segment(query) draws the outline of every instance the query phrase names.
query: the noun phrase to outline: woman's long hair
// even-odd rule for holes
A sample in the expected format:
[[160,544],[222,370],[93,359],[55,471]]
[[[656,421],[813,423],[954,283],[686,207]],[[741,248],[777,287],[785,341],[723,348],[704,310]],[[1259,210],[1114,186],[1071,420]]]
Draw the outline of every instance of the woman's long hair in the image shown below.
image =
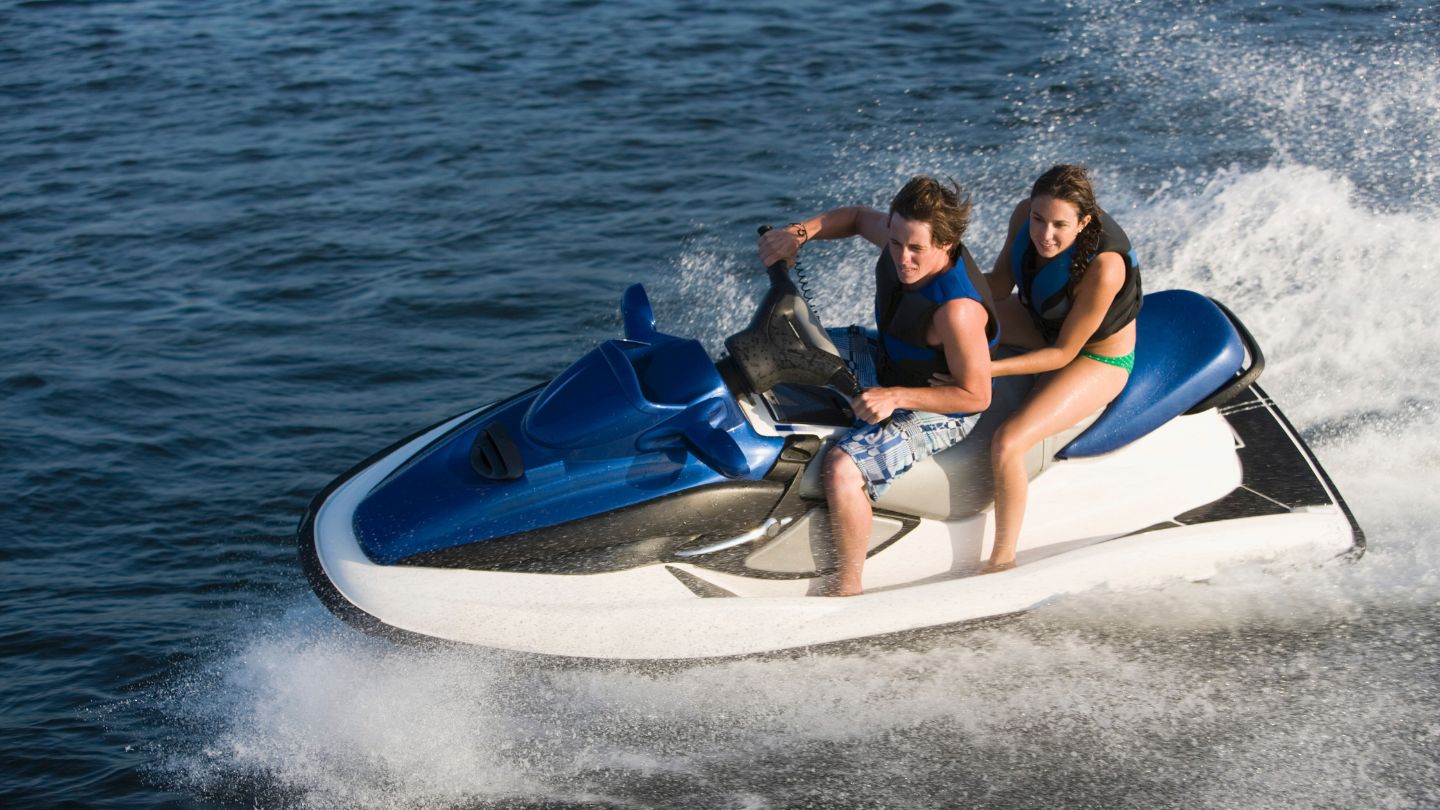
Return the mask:
[[1070,267],[1071,284],[1077,283],[1093,259],[1099,244],[1102,232],[1101,213],[1085,166],[1071,164],[1059,164],[1050,168],[1035,181],[1030,194],[1032,199],[1038,196],[1048,196],[1071,203],[1076,208],[1079,219],[1090,218],[1089,224],[1076,236],[1074,258]]

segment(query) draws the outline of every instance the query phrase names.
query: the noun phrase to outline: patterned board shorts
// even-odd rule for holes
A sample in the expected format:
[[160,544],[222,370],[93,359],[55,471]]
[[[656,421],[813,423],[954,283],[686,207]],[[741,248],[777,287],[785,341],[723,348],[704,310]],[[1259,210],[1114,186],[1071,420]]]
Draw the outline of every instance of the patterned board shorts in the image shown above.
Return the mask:
[[[859,421],[837,442],[837,446],[852,458],[866,482],[867,492],[872,500],[879,499],[893,481],[917,463],[962,441],[971,431],[980,418],[979,413],[959,416],[899,409],[886,422],[876,425]],[[862,387],[874,387],[878,384],[876,368],[876,339],[873,334],[859,327],[826,330],[846,362],[856,374]]]

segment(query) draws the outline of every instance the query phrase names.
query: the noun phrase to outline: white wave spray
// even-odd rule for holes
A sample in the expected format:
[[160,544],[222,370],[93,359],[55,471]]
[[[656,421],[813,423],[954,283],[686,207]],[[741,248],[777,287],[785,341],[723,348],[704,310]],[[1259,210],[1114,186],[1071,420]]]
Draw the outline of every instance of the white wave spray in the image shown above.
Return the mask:
[[[1164,161],[1164,137],[1148,143],[1145,167],[1104,151],[1091,120],[1038,129],[983,166],[970,156],[880,153],[857,167],[842,143],[837,194],[871,180],[953,159],[970,161],[978,194],[1010,199],[1021,175],[1066,150],[1094,155],[1101,195],[1143,250],[1148,290],[1187,287],[1219,298],[1243,318],[1268,354],[1264,384],[1314,447],[1367,532],[1371,551],[1359,562],[1304,570],[1242,565],[1203,584],[1181,583],[1152,592],[1078,595],[997,626],[943,632],[899,646],[668,670],[545,669],[484,652],[402,650],[323,628],[333,626],[313,603],[216,656],[211,671],[172,683],[155,701],[207,740],[205,751],[165,751],[158,777],[210,797],[269,796],[313,807],[562,804],[747,807],[962,804],[1034,806],[1040,797],[1064,795],[1095,806],[1186,805],[1233,808],[1349,805],[1408,807],[1440,804],[1440,652],[1434,483],[1440,470],[1436,336],[1428,309],[1440,290],[1436,134],[1440,129],[1434,52],[1401,45],[1357,55],[1215,39],[1219,26],[1172,11],[1146,17],[1128,3],[1092,7],[1098,21],[1076,35],[1081,46],[1132,42],[1106,63],[1132,66],[1143,112],[1156,121],[1197,119],[1233,129],[1193,166]],[[702,237],[680,258],[673,332],[725,334],[744,323],[759,286],[749,247]],[[819,246],[806,258],[830,278],[819,297],[827,322],[863,321],[869,258],[857,247]],[[983,206],[974,230],[977,245],[998,242],[1005,205]],[[651,290],[662,319],[673,305]],[[1207,133],[1174,132],[1192,144]]]

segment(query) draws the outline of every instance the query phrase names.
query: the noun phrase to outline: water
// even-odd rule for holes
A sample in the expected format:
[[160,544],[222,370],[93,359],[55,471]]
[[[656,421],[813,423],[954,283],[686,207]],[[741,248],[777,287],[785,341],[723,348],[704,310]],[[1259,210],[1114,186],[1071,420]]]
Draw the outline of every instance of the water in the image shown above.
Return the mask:
[[[7,806],[386,807],[1430,807],[1440,805],[1440,584],[1436,576],[1437,364],[1429,301],[1438,291],[1440,14],[1430,2],[913,4],[605,3],[458,4],[380,0],[16,3],[0,8],[0,550],[0,802]],[[1040,169],[1062,159],[1092,165],[1104,202],[1144,252],[1147,289],[1197,288],[1240,312],[1269,355],[1265,384],[1315,448],[1367,531],[1371,550],[1360,563],[1307,570],[1240,566],[1203,585],[1069,598],[1017,619],[839,652],[673,669],[543,669],[497,652],[396,649],[341,627],[309,594],[294,558],[293,527],[310,496],[346,467],[397,437],[476,403],[541,382],[618,327],[618,294],[633,279],[648,284],[662,328],[717,337],[744,321],[759,289],[753,229],[847,202],[883,204],[904,177],[919,170],[955,175],[979,202],[970,242],[983,264],[994,258],[1008,211]],[[867,257],[857,245],[808,246],[827,321],[864,319]]]

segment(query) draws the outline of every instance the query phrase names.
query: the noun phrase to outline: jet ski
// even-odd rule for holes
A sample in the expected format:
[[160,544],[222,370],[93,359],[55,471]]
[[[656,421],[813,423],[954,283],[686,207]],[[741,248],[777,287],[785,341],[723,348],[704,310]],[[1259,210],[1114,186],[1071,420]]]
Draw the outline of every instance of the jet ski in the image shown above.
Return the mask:
[[1240,320],[1223,305],[1187,289],[1154,292],[1143,299],[1134,372],[1122,394],[1104,410],[1033,448],[1027,460],[1032,483],[1015,569],[980,576],[993,539],[993,494],[988,445],[996,426],[1023,401],[1033,378],[996,378],[991,405],[966,441],[913,467],[878,499],[861,597],[817,598],[816,583],[832,562],[820,465],[825,449],[855,422],[848,402],[859,387],[784,265],[775,265],[760,309],[745,330],[729,337],[717,363],[698,340],[662,333],[642,285],[626,288],[621,303],[624,336],[602,343],[543,386],[471,409],[400,440],[343,474],[314,498],[298,529],[299,554],[310,585],[327,608],[354,627],[393,639],[454,642],[550,656],[621,660],[719,658],[812,647],[1018,613],[1074,592],[1155,587],[1179,580],[1204,581],[1224,566],[1258,560],[1306,565],[1364,553],[1364,534],[1316,457],[1258,383],[1264,356]]

